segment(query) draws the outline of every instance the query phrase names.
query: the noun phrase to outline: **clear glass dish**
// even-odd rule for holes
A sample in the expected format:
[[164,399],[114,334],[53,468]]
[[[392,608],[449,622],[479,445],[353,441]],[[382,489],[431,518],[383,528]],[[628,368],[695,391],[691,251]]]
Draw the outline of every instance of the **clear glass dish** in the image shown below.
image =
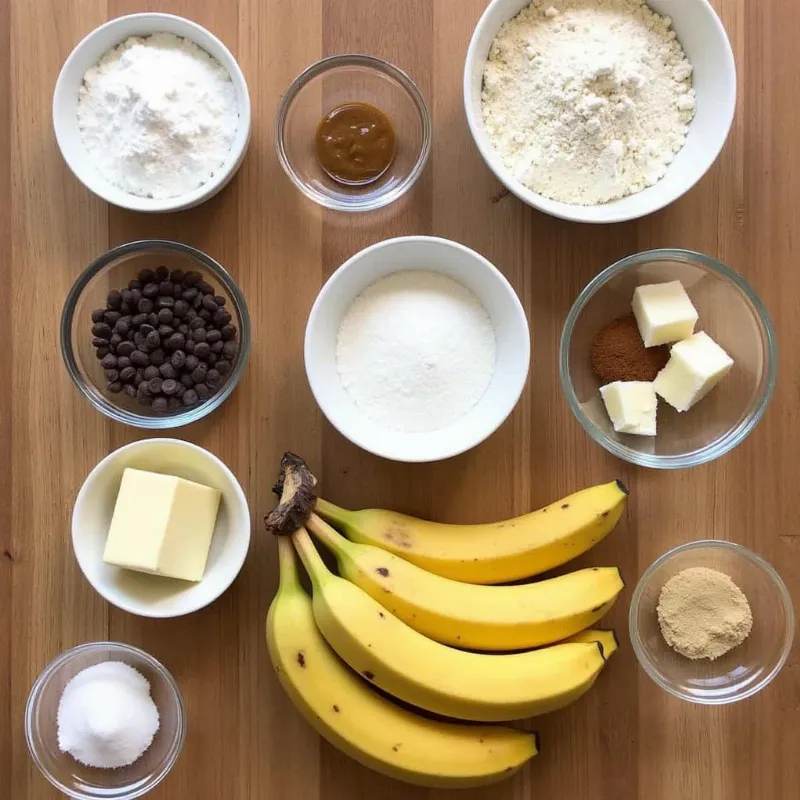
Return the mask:
[[[186,715],[180,691],[172,675],[154,658],[143,651],[125,644],[109,642],[87,643],[66,651],[48,665],[37,679],[28,698],[25,716],[26,738],[31,757],[46,779],[61,792],[76,800],[132,800],[146,794],[162,781],[175,763],[183,747],[186,731]],[[88,767],[79,763],[70,755],[59,750],[57,739],[57,712],[62,692],[68,682],[83,669],[105,661],[122,661],[139,671],[150,682],[151,694],[160,714],[160,726],[150,747],[133,765],[116,769],[101,769]]]
[[[562,331],[559,359],[560,378],[570,409],[588,434],[609,452],[631,463],[653,468],[674,469],[698,465],[720,457],[742,442],[762,417],[776,387],[777,347],[773,324],[757,295],[740,275],[706,255],[685,250],[663,249],[639,253],[617,262],[596,276],[582,291],[569,312]],[[700,314],[696,330],[704,330],[726,350],[736,364],[721,383],[689,411],[680,414],[663,401],[659,401],[657,437],[615,433],[599,393],[600,383],[590,367],[590,349],[594,336],[609,321],[631,313],[631,301],[636,285],[680,280]]]
[[[415,184],[425,166],[431,149],[432,125],[425,101],[417,86],[406,73],[388,62],[366,55],[351,54],[328,57],[310,66],[295,79],[282,98],[277,112],[275,136],[279,161],[292,182],[309,198],[323,207],[340,211],[359,212],[377,210],[397,200]],[[379,108],[391,121],[396,137],[396,152],[394,160],[378,180],[364,185],[341,185],[329,177],[319,164],[315,150],[315,134],[320,120],[337,106],[349,102],[365,102]]]
[[[772,681],[784,665],[791,649],[794,632],[794,612],[787,588],[773,567],[759,556],[740,545],[718,540],[704,540],[681,545],[663,555],[643,574],[634,591],[629,612],[630,637],[635,654],[646,673],[662,688],[674,696],[699,704],[719,705],[738,701],[755,694]],[[726,573],[746,595],[753,615],[753,628],[743,643],[716,660],[690,660],[673,651],[661,636],[656,610],[662,586],[674,575],[688,567],[706,567]]]
[[[115,247],[94,261],[78,279],[70,291],[62,313],[60,335],[62,356],[70,376],[77,387],[93,406],[111,419],[139,428],[152,429],[170,429],[194,422],[204,417],[220,406],[231,394],[241,378],[246,365],[251,344],[250,318],[244,296],[232,278],[221,265],[203,252],[181,243],[165,240],[141,240]],[[170,269],[193,270],[200,272],[217,294],[226,298],[226,307],[237,329],[238,353],[223,384],[204,401],[194,406],[158,413],[122,393],[110,393],[106,387],[108,382],[92,345],[92,310],[104,306],[107,293],[112,289],[123,289],[144,267],[153,269],[163,264]]]

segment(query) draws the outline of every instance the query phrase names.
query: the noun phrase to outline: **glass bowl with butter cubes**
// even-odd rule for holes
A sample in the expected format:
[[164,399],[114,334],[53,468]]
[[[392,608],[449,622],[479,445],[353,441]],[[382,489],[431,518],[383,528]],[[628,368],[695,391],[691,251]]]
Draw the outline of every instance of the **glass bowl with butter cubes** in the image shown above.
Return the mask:
[[737,273],[706,255],[685,250],[659,249],[632,255],[605,269],[584,288],[569,312],[562,333],[559,361],[561,383],[572,412],[590,436],[612,454],[637,465],[667,470],[699,465],[722,456],[743,441],[761,419],[773,393],[776,381],[777,355],[774,327],[763,305],[748,283]]
[[111,453],[92,470],[77,495],[72,518],[72,535],[74,554],[87,580],[107,601],[124,610],[144,617],[173,617],[191,613],[213,602],[232,584],[244,562],[250,542],[250,517],[246,497],[235,476],[218,457],[198,446],[178,439],[155,438],[134,442]]

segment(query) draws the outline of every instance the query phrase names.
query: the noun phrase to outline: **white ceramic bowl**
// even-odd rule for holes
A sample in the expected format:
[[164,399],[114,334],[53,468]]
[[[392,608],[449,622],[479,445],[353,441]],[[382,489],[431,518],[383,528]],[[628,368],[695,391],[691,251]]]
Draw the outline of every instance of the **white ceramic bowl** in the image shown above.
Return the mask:
[[[182,616],[204,607],[219,597],[232,583],[241,569],[248,551],[250,538],[250,516],[246,497],[234,474],[213,454],[196,445],[176,439],[158,438],[134,442],[111,453],[92,470],[78,493],[73,512],[72,523],[73,548],[79,565],[90,584],[110,603],[121,609],[140,616],[160,618]],[[219,489],[222,495],[204,578],[196,583],[136,572],[107,565],[103,561],[103,553],[123,471],[127,467],[174,475]]]
[[[186,209],[198,205],[216,194],[230,181],[242,162],[249,142],[251,123],[250,99],[244,75],[233,55],[217,37],[195,22],[173,15],[158,13],[140,13],[116,18],[95,29],[77,44],[63,65],[55,86],[53,98],[53,121],[56,138],[63,157],[73,173],[88,189],[111,204],[135,211],[150,212],[166,212]],[[137,196],[124,191],[110,183],[96,170],[83,145],[77,121],[78,94],[85,72],[109,50],[131,36],[146,36],[158,32],[166,32],[191,40],[215,58],[229,73],[237,94],[240,119],[238,130],[227,159],[211,180],[189,193],[172,198],[157,199]]]
[[484,68],[490,47],[501,26],[529,4],[531,0],[493,0],[485,10],[476,27],[467,54],[463,86],[466,115],[471,132],[481,155],[500,181],[522,201],[550,215],[577,222],[606,223],[636,219],[663,208],[692,188],[713,164],[726,141],[733,118],[736,98],[736,74],[732,50],[722,23],[707,0],[647,0],[652,11],[673,19],[673,28],[694,69],[693,82],[697,97],[697,109],[684,146],[669,166],[664,177],[654,185],[636,194],[601,205],[583,206],[553,201],[526,188],[503,164],[485,132],[481,111],[481,92]]
[[[331,424],[353,443],[379,456],[402,462],[430,462],[452,457],[477,445],[494,432],[513,410],[526,383],[530,357],[530,335],[524,310],[514,290],[504,276],[485,258],[463,245],[443,238],[412,236],[383,241],[361,251],[340,266],[323,287],[312,308],[306,328],[304,353],[307,376],[316,401]],[[376,423],[358,408],[342,384],[336,367],[336,346],[338,330],[345,313],[356,297],[371,284],[390,274],[406,270],[423,270],[437,272],[456,280],[469,289],[481,300],[493,323],[497,345],[495,369],[490,383],[481,399],[467,414],[446,428],[425,433],[409,433],[388,429]]]

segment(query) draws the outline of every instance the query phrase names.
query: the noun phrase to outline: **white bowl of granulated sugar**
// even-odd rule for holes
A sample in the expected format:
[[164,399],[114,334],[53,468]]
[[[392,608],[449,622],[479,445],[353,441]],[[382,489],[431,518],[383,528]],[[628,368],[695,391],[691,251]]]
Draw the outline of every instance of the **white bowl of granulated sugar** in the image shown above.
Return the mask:
[[320,291],[308,319],[304,347],[306,371],[313,394],[329,422],[353,443],[381,457],[404,462],[439,461],[466,451],[490,436],[512,412],[526,383],[530,357],[530,337],[525,312],[513,288],[497,268],[479,254],[456,242],[434,237],[416,236],[386,240],[360,251],[338,268]]
[[550,215],[577,222],[608,223],[636,219],[663,208],[691,189],[714,163],[728,137],[736,101],[736,76],[732,50],[723,25],[707,0],[492,0],[477,24],[467,53],[463,85],[465,109],[470,131],[485,162],[503,184],[522,201]]
[[53,124],[58,145],[69,168],[88,189],[111,204],[139,212],[167,212],[191,208],[214,196],[229,182],[241,165],[249,142],[251,123],[250,99],[245,78],[234,56],[218,38],[198,24],[172,14],[141,13],[115,18],[89,33],[70,53],[57,79],[53,99]]

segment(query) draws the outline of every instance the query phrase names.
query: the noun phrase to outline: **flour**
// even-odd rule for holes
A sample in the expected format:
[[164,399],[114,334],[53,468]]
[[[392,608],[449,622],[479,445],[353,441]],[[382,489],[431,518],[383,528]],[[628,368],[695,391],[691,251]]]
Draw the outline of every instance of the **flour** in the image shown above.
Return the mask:
[[683,145],[695,108],[695,94],[691,84],[692,69],[671,27],[671,20],[649,10],[643,0],[536,0],[501,28],[491,48],[483,78],[483,116],[486,132],[506,167],[528,188],[555,201],[591,206],[636,193],[658,181]]
[[183,195],[208,182],[222,165],[229,154],[239,123],[236,91],[229,74],[217,61],[191,41],[166,33],[157,33],[145,38],[132,37],[104,55],[97,65],[87,70],[79,94],[77,115],[80,132],[90,159],[106,180],[130,194],[155,198],[168,198]]
[[402,271],[377,281],[359,295],[348,310],[339,328],[337,340],[337,366],[343,385],[358,407],[378,424],[406,432],[424,432],[444,428],[462,417],[480,400],[492,378],[496,352],[495,334],[489,315],[478,298],[461,284],[443,275],[426,271]]

